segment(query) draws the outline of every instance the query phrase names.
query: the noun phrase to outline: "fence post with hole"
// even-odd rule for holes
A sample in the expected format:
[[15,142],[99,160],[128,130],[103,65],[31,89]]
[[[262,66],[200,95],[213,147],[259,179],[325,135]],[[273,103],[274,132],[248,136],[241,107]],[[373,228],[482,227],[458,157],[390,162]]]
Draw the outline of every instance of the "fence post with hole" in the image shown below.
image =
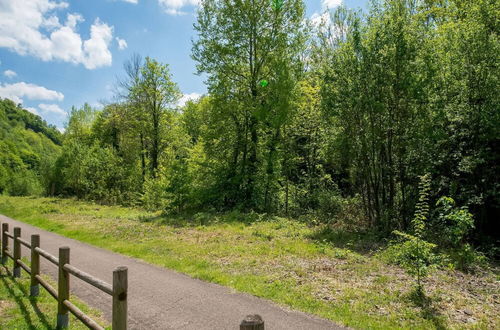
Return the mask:
[[69,309],[65,306],[64,301],[69,300],[70,286],[70,274],[64,269],[64,265],[70,263],[70,247],[60,247],[59,250],[59,260],[58,267],[59,271],[58,276],[58,304],[57,327],[58,329],[65,328],[69,328]]
[[2,231],[1,235],[2,241],[2,248],[1,246],[2,252],[1,261],[4,265],[6,264],[8,260],[8,255],[7,257],[6,252],[8,248],[8,239],[7,235],[8,229],[8,223],[2,223]]
[[127,330],[127,306],[128,284],[128,277],[127,273],[128,271],[127,267],[117,267],[113,272],[113,291],[112,314],[112,330]]
[[40,236],[35,234],[31,236],[31,269],[30,280],[31,284],[30,289],[30,296],[34,297],[39,295],[39,284],[36,276],[40,274],[40,258],[38,253],[36,250],[37,247],[40,247]]
[[21,228],[19,227],[14,227],[13,252],[13,276],[17,278],[21,277],[21,268],[18,262],[21,256],[21,244],[18,239],[19,238],[21,237]]

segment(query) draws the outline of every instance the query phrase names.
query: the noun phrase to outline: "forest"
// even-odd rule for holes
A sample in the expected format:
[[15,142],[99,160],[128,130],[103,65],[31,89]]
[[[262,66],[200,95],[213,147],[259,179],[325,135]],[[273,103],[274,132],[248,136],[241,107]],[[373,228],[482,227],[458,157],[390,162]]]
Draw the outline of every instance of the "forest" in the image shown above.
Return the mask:
[[207,95],[178,106],[181,93],[166,63],[138,54],[128,60],[117,83],[115,97],[100,110],[87,105],[72,108],[64,134],[6,98],[0,102],[0,193],[12,195],[72,196],[101,203],[141,207],[171,214],[232,211],[266,213],[294,218],[312,225],[319,223],[376,233],[381,239],[398,236],[409,244],[421,242],[457,252],[463,265],[481,253],[498,258],[499,170],[499,27],[500,2],[493,0],[373,0],[367,13],[341,7],[308,21],[302,0],[250,1],[203,0],[198,11],[192,50],[198,73],[206,77]]

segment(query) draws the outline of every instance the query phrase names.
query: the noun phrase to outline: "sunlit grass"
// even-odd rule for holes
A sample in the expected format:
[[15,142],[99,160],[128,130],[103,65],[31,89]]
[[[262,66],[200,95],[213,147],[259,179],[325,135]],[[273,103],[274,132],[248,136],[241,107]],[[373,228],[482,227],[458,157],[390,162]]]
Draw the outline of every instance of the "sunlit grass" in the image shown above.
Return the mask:
[[120,253],[142,259],[148,262],[188,274],[193,277],[224,285],[239,291],[266,298],[289,307],[318,315],[355,328],[385,329],[390,328],[424,329],[445,327],[464,328],[494,328],[499,325],[498,304],[494,297],[499,294],[498,282],[493,274],[471,275],[448,271],[439,271],[429,278],[427,285],[431,304],[424,308],[411,299],[412,280],[399,268],[385,263],[375,252],[380,245],[375,236],[338,232],[322,227],[310,227],[303,223],[283,218],[233,212],[226,214],[202,214],[180,217],[166,217],[139,209],[101,205],[69,199],[2,197],[0,199],[0,212],[11,217],[60,234]]
[[[41,287],[39,297],[29,297],[30,285],[29,275],[22,271],[21,278],[13,278],[11,273],[12,269],[12,262],[10,261],[4,266],[0,265],[0,329],[55,329],[57,316],[57,301],[47,292]],[[79,308],[97,322],[103,326],[108,326],[107,322],[103,319],[101,313],[88,307],[72,295],[71,301]],[[70,329],[88,329],[80,321],[70,314]],[[54,287],[56,287],[56,283],[47,277],[45,278]]]

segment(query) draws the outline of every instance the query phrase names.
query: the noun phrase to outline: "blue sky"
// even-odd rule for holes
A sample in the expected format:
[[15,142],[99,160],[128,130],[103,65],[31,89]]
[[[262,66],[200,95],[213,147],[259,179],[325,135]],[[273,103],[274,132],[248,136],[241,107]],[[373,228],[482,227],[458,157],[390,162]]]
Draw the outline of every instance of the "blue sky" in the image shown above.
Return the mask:
[[[195,62],[190,58],[191,40],[195,35],[192,26],[195,21],[195,12],[197,0],[5,0],[0,0],[0,97],[10,98],[43,117],[49,123],[62,129],[67,119],[67,113],[73,105],[78,107],[86,102],[97,107],[101,101],[111,101],[117,77],[123,76],[123,63],[134,53],[153,57],[162,62],[169,64],[173,77],[185,95],[184,100],[203,94],[206,90],[202,77],[195,75]],[[342,0],[305,0],[308,18],[321,13],[325,8],[338,6]],[[367,0],[344,0],[346,6],[352,8],[365,8]]]

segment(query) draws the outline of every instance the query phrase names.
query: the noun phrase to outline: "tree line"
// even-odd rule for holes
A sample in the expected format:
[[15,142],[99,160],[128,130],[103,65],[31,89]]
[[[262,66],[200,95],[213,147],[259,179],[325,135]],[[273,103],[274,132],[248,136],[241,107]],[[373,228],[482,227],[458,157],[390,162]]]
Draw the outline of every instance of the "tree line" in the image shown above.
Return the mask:
[[430,179],[429,198],[435,226],[439,227],[436,203],[442,197],[450,198],[457,207],[466,208],[474,215],[475,234],[495,236],[495,216],[499,210],[499,136],[500,121],[498,84],[500,3],[492,0],[463,1],[455,0],[373,0],[367,13],[339,7],[312,21],[306,19],[302,0],[286,0],[278,4],[262,0],[203,0],[198,11],[192,53],[198,72],[206,77],[207,94],[182,106],[176,105],[181,93],[167,65],[152,58],[135,55],[124,65],[124,78],[117,83],[116,100],[98,111],[87,105],[72,109],[59,156],[43,174],[47,194],[73,196],[109,203],[120,203],[173,212],[240,209],[299,217],[309,215],[323,222],[343,222],[372,228],[384,234],[410,227],[418,196],[419,177],[427,174]]

